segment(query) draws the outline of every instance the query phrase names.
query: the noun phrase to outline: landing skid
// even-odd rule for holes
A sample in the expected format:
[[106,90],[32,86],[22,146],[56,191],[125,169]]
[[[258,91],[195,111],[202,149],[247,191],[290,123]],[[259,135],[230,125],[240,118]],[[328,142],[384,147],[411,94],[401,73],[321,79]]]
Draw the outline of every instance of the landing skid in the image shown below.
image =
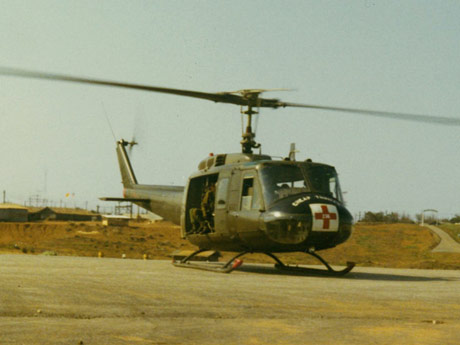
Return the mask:
[[[314,252],[305,252],[308,254],[318,259],[328,270],[294,266],[285,265],[278,257],[271,253],[265,252],[263,253],[276,261],[275,268],[285,271],[300,273],[328,276],[342,276],[348,273],[354,268],[355,264],[354,262],[347,262],[347,267],[341,270],[335,270],[320,256]],[[242,265],[243,261],[237,258],[252,252],[247,251],[237,254],[225,263],[212,263],[192,262],[190,261],[193,257],[202,252],[208,249],[200,249],[179,261],[173,261],[173,264],[178,267],[193,268],[222,273],[229,273]]]
[[178,267],[193,268],[222,273],[229,273],[231,272],[243,264],[243,261],[238,259],[240,257],[248,253],[249,252],[243,252],[233,257],[225,263],[221,263],[207,262],[206,263],[200,262],[192,262],[190,261],[193,257],[202,252],[208,249],[199,249],[188,256],[179,261],[173,261],[173,264]]
[[327,270],[295,266],[286,265],[278,258],[274,254],[270,253],[263,253],[273,258],[276,262],[275,267],[280,270],[294,272],[310,274],[325,276],[342,276],[348,273],[354,268],[355,264],[354,262],[347,262],[347,267],[341,270],[335,270],[320,256],[314,252],[305,252],[308,254],[316,258],[325,266],[326,266]]

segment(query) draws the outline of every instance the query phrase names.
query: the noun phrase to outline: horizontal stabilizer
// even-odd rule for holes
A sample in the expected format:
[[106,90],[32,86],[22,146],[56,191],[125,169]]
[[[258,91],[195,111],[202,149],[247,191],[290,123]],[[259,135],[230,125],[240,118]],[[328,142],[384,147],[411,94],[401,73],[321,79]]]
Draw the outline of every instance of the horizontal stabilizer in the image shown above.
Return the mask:
[[131,202],[150,202],[150,199],[146,198],[132,198],[114,197],[100,197],[99,199],[103,201],[113,201],[124,202],[122,201]]

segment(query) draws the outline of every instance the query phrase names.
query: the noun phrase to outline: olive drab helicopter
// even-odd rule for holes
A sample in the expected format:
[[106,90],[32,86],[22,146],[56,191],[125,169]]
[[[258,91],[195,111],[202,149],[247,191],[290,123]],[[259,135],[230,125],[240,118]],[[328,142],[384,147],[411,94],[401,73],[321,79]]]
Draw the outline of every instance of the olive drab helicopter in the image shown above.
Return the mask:
[[[350,261],[343,270],[334,270],[316,251],[332,248],[346,241],[352,233],[353,219],[343,200],[337,172],[333,166],[307,160],[300,161],[295,159],[295,147],[291,146],[289,157],[277,160],[268,155],[252,152],[261,146],[255,140],[255,134],[252,128],[252,120],[261,108],[274,108],[295,107],[344,112],[449,125],[460,125],[460,119],[443,117],[313,105],[283,102],[277,99],[261,98],[264,89],[248,89],[232,92],[211,93],[125,83],[7,68],[0,68],[0,75],[53,80],[126,88],[198,98],[215,102],[233,104],[241,107],[241,113],[247,116],[247,124],[241,140],[242,152],[211,155],[201,161],[196,172],[190,176],[186,187],[138,184],[126,148],[137,143],[120,140],[115,144],[123,185],[123,198],[100,198],[109,201],[130,201],[181,226],[181,236],[198,247],[196,251],[178,260],[173,260],[174,265],[228,273],[240,266],[243,262],[238,258],[249,253],[262,253],[271,257],[279,269],[330,275],[342,275],[348,273],[355,266]],[[274,253],[303,252],[313,256],[325,265],[326,269],[317,269],[285,265]],[[228,251],[238,253],[225,263],[201,262],[193,260],[199,253],[207,250]]]

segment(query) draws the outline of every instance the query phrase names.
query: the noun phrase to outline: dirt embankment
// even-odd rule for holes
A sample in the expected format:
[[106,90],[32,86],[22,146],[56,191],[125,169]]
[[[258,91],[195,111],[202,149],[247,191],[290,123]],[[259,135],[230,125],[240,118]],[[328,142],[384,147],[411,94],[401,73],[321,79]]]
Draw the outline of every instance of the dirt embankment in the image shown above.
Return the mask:
[[[0,223],[0,252],[38,254],[45,252],[58,255],[97,256],[101,252],[103,256],[120,258],[123,254],[128,258],[140,259],[145,254],[154,259],[169,259],[172,252],[178,249],[195,249],[192,245],[180,238],[180,228],[167,222],[161,222],[153,224],[134,223],[129,226],[103,226],[98,222],[40,222],[38,223]],[[333,249],[322,251],[321,255],[332,264],[343,265],[348,261],[353,261],[362,266],[460,269],[460,254],[448,253],[432,253],[431,250],[439,240],[430,230],[416,225],[402,224],[364,224],[358,223],[350,241]],[[317,264],[316,260],[302,253],[280,254],[283,261],[293,264]],[[270,258],[259,254],[247,255],[244,260],[250,262],[273,262]],[[224,253],[224,259],[232,255],[228,253]]]

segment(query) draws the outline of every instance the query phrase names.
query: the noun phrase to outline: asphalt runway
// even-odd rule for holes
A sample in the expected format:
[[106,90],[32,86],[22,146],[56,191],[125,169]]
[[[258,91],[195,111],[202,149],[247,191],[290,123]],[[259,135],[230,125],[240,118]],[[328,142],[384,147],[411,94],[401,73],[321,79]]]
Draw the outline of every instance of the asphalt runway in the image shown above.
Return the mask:
[[96,258],[31,256],[25,255],[0,255],[0,344],[336,344],[460,344],[460,271],[357,268],[346,277],[336,278],[301,276],[277,272],[272,266],[247,264],[231,274],[225,274],[175,267],[169,262]]

